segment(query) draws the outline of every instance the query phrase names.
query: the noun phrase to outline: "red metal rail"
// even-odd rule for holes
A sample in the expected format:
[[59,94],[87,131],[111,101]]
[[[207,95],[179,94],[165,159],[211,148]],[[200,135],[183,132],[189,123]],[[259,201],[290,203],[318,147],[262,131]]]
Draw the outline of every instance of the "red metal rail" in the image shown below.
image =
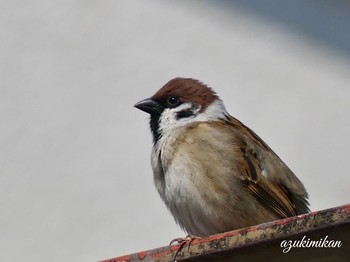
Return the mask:
[[[284,219],[270,222],[254,226],[194,240],[188,245],[183,246],[180,244],[167,246],[123,256],[105,260],[101,262],[142,261],[255,261],[259,261],[266,259],[269,261],[342,261],[350,261],[350,204],[342,206]],[[320,247],[306,247],[310,241],[318,241]],[[341,247],[329,247],[330,240],[333,243],[340,243]],[[291,247],[287,253],[288,245],[304,245],[304,247]]]

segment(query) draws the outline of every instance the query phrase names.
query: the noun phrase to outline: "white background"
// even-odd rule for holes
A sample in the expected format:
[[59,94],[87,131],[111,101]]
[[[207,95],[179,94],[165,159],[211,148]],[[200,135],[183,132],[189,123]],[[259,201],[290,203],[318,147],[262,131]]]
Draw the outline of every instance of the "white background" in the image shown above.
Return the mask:
[[257,132],[291,168],[304,183],[309,192],[312,211],[349,203],[349,192],[350,76],[349,5],[344,1],[338,1],[337,5],[323,1],[306,4],[301,1],[288,1],[282,7],[275,1],[265,1],[264,5],[255,1],[240,1],[230,4],[225,1],[135,1],[87,0],[17,1],[0,1],[0,257],[0,261],[96,261],[169,244],[170,239],[185,235],[177,226],[161,201],[153,185],[150,163],[151,138],[147,115],[132,107],[136,102],[151,95],[167,81],[178,76],[198,78],[214,88],[224,101],[229,112]]

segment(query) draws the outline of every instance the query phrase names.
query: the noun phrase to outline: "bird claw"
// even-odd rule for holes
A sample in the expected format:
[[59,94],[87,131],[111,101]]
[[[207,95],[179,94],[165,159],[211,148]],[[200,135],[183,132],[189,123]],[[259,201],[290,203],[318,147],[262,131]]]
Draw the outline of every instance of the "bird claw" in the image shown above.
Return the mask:
[[186,237],[182,237],[176,238],[172,240],[171,241],[169,245],[172,245],[177,243],[178,244],[185,245],[187,244],[189,245],[194,241],[192,240],[199,239],[201,238],[193,235],[187,235]]
[[179,253],[180,252],[181,252],[185,245],[188,244],[188,251],[189,249],[191,244],[195,239],[199,239],[201,238],[193,235],[187,235],[186,237],[182,237],[176,238],[171,241],[169,245],[172,245],[176,243],[181,245],[180,246],[176,252],[173,261],[176,261],[176,258]]

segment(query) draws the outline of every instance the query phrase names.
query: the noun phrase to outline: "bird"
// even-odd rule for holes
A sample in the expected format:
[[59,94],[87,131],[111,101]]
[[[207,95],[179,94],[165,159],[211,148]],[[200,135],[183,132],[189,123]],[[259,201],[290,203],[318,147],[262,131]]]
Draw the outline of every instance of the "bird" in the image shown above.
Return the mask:
[[137,103],[134,106],[150,115],[150,128],[153,139],[153,144],[151,156],[154,184],[160,196],[179,226],[191,236],[203,237],[302,214],[310,212],[307,192],[303,184],[271,148],[253,131],[228,113],[223,102],[212,88],[200,81],[192,78],[184,78],[178,77],[169,81],[152,96]]

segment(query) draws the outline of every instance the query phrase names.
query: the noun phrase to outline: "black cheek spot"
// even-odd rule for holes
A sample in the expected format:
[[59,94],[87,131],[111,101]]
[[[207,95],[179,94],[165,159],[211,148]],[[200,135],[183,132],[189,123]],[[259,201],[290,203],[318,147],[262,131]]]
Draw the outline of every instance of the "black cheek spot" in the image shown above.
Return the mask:
[[194,116],[193,110],[191,109],[186,109],[188,110],[184,110],[177,113],[176,118],[178,119],[192,117]]

